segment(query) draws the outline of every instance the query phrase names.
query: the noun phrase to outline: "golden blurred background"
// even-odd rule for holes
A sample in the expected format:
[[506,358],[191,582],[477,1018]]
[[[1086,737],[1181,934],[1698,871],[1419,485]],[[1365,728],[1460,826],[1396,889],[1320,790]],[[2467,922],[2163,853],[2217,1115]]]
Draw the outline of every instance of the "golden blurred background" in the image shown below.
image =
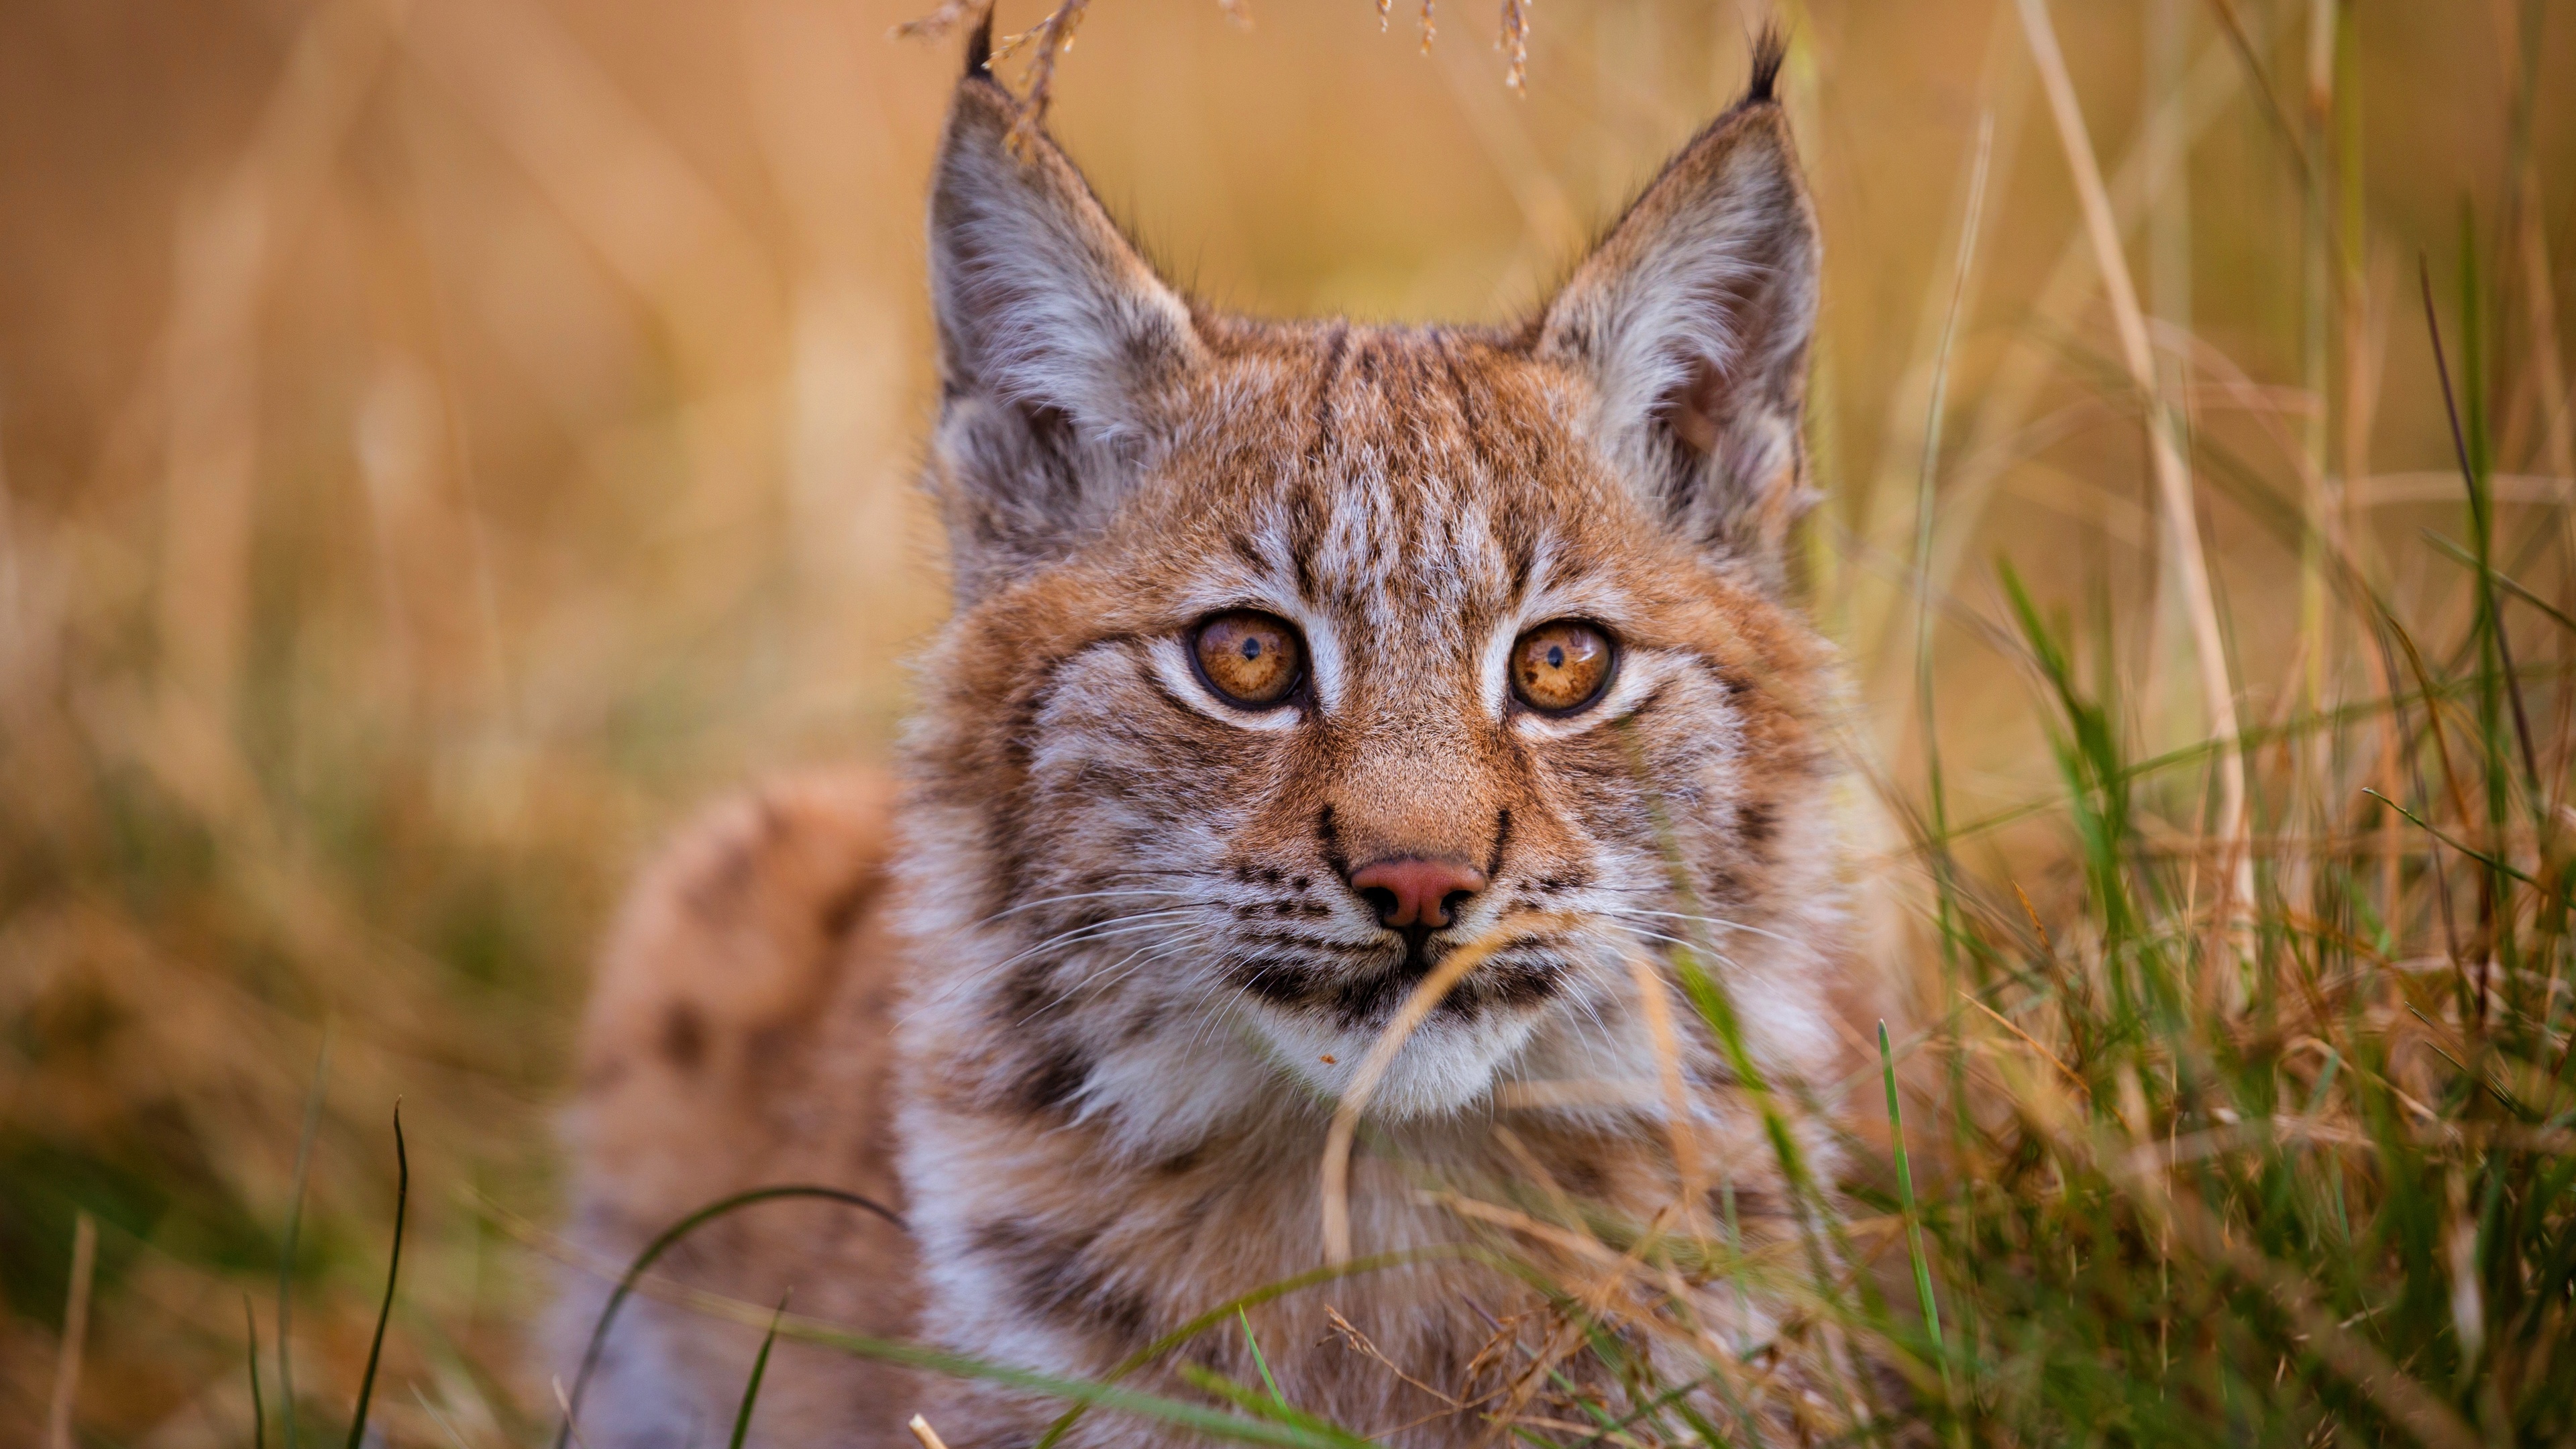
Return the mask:
[[[290,1278],[296,1385],[317,1425],[343,1413],[365,1353],[392,1207],[391,1107],[401,1099],[414,1176],[404,1286],[376,1414],[395,1442],[525,1443],[552,1400],[518,1332],[538,1301],[558,1167],[551,1125],[590,947],[625,870],[709,793],[803,761],[884,755],[908,696],[907,659],[945,609],[939,538],[914,482],[933,395],[920,221],[926,170],[958,46],[891,36],[931,0],[9,0],[0,14],[0,1443],[37,1443],[59,1364],[79,1214],[98,1224],[74,1438],[103,1446],[249,1443],[245,1299],[274,1377],[281,1247],[310,1160]],[[2561,306],[2576,296],[2576,94],[2576,13],[2546,0],[2059,0],[2054,21],[2164,384],[2191,430],[2197,503],[2245,720],[2368,691],[2368,671],[2303,583],[2304,529],[2330,529],[2412,623],[2456,636],[2467,604],[2426,527],[2459,534],[2459,490],[2416,286],[2422,257],[2455,330],[2464,263],[2479,269],[2484,329],[2450,344],[2488,363],[2502,540],[2562,588],[2572,436]],[[1786,82],[1830,253],[1811,437],[1822,487],[1805,588],[1854,664],[1863,773],[1901,803],[1917,789],[1915,514],[1936,372],[1943,375],[1930,633],[1952,812],[1974,818],[2053,788],[2026,685],[1998,638],[2000,557],[2132,669],[2133,724],[2150,745],[2200,739],[2210,713],[2098,255],[2015,0],[1812,0],[1779,8],[1795,42]],[[1058,77],[1053,128],[1177,280],[1229,308],[1491,323],[1519,315],[1667,152],[1740,88],[1758,6],[1708,0],[1548,0],[1532,8],[1526,94],[1510,90],[1483,0],[1379,15],[1359,1],[1095,0]],[[1990,180],[1947,369],[1937,364],[1974,158],[1990,124]],[[1006,0],[1005,31],[1046,12]]]

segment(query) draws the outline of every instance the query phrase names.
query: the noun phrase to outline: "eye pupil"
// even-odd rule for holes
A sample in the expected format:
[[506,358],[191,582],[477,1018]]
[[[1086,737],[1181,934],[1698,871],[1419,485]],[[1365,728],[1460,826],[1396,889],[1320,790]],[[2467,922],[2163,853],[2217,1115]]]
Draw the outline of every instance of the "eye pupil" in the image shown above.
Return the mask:
[[1199,622],[1190,641],[1202,682],[1223,701],[1241,708],[1266,709],[1289,700],[1304,674],[1300,642],[1293,625],[1273,615],[1251,610],[1233,610],[1211,616]]
[[1600,628],[1578,620],[1562,619],[1543,624],[1522,634],[1515,644],[1511,671],[1513,694],[1522,705],[1544,714],[1569,715],[1591,706],[1606,692],[1615,661],[1615,646]]

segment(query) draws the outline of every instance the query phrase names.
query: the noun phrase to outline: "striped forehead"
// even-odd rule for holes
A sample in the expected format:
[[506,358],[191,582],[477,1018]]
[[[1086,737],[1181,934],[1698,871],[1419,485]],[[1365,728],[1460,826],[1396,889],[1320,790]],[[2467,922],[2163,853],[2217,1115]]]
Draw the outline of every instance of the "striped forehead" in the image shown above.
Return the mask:
[[1480,437],[1480,396],[1454,351],[1466,345],[1436,332],[1342,328],[1314,341],[1307,357],[1274,373],[1266,400],[1272,408],[1301,407],[1306,415],[1275,431],[1303,435],[1293,459],[1272,457],[1251,490],[1236,551],[1298,601],[1379,636],[1440,638],[1508,612],[1526,588],[1545,548],[1541,483]]

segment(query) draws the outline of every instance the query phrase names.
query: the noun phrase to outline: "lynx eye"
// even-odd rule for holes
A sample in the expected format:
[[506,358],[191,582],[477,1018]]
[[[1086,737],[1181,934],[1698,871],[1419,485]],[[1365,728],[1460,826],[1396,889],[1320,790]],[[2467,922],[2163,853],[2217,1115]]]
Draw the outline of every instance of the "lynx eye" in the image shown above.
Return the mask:
[[1568,714],[1587,707],[1601,697],[1610,677],[1615,656],[1612,642],[1601,629],[1579,620],[1556,620],[1522,633],[1513,648],[1509,669],[1514,696],[1527,707],[1545,714]]
[[1295,628],[1285,621],[1267,613],[1244,610],[1213,615],[1197,626],[1192,649],[1202,678],[1223,700],[1244,708],[1263,709],[1282,703],[1302,680],[1304,666],[1302,646]]

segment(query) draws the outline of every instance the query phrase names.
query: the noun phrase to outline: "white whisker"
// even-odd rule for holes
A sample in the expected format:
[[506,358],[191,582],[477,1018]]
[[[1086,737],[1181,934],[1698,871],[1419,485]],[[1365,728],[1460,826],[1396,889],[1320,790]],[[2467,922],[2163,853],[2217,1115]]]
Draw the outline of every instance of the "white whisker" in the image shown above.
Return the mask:
[[1017,1024],[1023,1026],[1066,1002],[1078,993],[1088,990],[1104,991],[1151,962],[1164,959],[1201,944],[1199,938],[1194,934],[1187,939],[1157,947],[1150,946],[1131,953],[1113,965],[1087,974],[1068,984],[1055,998],[1032,1011]]
[[1114,897],[1135,897],[1142,896],[1178,898],[1184,895],[1181,891],[1150,889],[1093,890],[1091,891],[1043,898],[1018,904],[984,917],[977,924],[989,924],[1015,914],[1048,906],[1084,900]]
[[1196,914],[1200,908],[1191,906],[1136,913],[1068,929],[1036,943],[989,968],[998,971],[1028,957],[1065,946],[1129,933],[1129,928],[1155,928],[1150,923],[1172,917]]
[[1618,907],[1595,907],[1600,914],[1616,916],[1659,918],[1693,922],[1762,936],[1801,949],[1813,949],[1805,943],[1769,930],[1722,918],[1678,912]]
[[947,978],[932,989],[919,995],[901,1019],[908,1024],[926,1011],[947,1006],[960,997],[985,990],[995,974],[1031,956],[1050,950],[1152,930],[1186,929],[1185,924],[1174,924],[1170,918],[1196,914],[1200,907],[1190,906],[1135,913],[1095,922],[1056,933],[992,965]]
[[1664,942],[1684,947],[1696,951],[1704,951],[1717,961],[1731,968],[1738,964],[1730,957],[1709,945],[1632,924],[1621,924],[1618,929],[1633,937]]

